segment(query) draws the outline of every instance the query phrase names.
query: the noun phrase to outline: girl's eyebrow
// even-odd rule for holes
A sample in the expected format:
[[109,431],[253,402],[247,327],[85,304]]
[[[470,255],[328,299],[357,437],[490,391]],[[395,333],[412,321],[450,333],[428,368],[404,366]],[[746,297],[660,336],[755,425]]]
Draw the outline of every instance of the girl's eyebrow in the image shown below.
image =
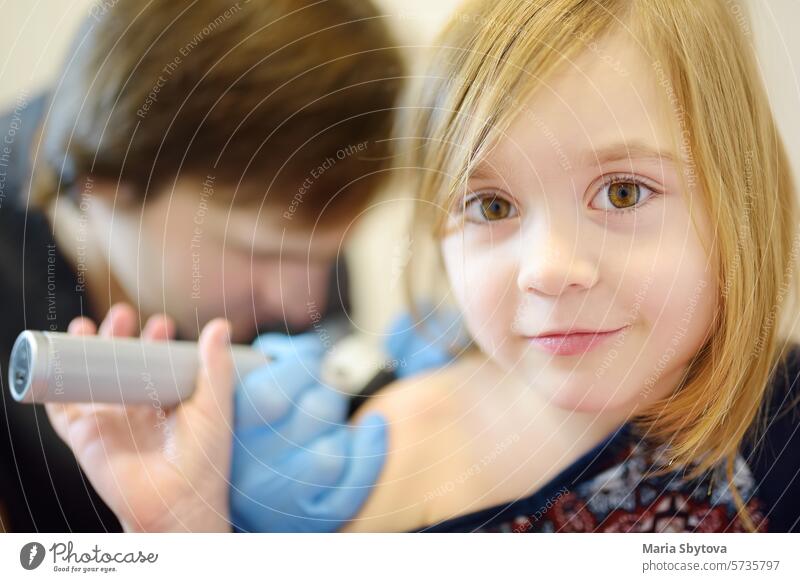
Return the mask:
[[503,179],[504,176],[512,175],[513,168],[502,160],[495,160],[483,159],[469,168],[467,172],[467,179],[477,181]]
[[482,163],[470,169],[467,174],[467,180],[484,180],[498,177],[497,176],[497,172],[493,171],[484,164]]
[[[602,166],[613,162],[639,160],[659,162],[676,163],[676,158],[673,153],[661,150],[639,141],[613,143],[597,148],[586,150],[580,157],[582,167],[593,167]],[[478,181],[498,179],[502,174],[495,165],[484,160],[471,167],[467,174],[467,179]]]
[[612,162],[632,160],[648,160],[675,163],[675,156],[670,152],[660,150],[642,142],[620,142],[601,147],[588,150],[584,153],[582,158],[584,166],[601,166]]

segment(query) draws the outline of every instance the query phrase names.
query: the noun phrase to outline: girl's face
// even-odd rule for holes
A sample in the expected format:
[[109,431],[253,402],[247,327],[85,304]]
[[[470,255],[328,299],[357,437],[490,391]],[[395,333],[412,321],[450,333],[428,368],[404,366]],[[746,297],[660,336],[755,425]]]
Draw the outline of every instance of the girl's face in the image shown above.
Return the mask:
[[[665,105],[665,88],[654,68],[629,37],[615,36],[599,41],[533,96],[505,135],[471,173],[466,194],[454,203],[442,249],[451,287],[463,311],[465,322],[478,346],[496,362],[559,407],[586,412],[630,408],[668,394],[677,386],[683,370],[711,332],[718,290],[711,221],[690,169],[678,167],[678,158],[691,162],[689,146],[674,150],[672,134],[688,138],[677,109]],[[543,339],[536,336],[582,330],[615,333],[565,336]],[[690,186],[684,191],[683,173]],[[587,338],[599,340],[587,347]]]

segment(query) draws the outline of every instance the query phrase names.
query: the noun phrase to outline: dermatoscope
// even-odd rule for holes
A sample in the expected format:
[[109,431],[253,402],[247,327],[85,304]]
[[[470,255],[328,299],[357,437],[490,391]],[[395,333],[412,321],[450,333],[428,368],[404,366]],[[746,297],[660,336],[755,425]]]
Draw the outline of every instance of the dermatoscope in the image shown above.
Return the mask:
[[[151,403],[156,400],[163,406],[170,407],[190,397],[193,391],[200,366],[197,342],[188,341],[149,341],[136,338],[107,338],[96,336],[77,336],[64,333],[27,330],[18,335],[11,353],[8,375],[9,388],[15,400],[22,403],[41,404],[52,402],[88,402],[130,405]],[[324,363],[321,380],[352,394],[373,391],[392,380],[392,371],[386,365],[381,351],[360,346],[346,337],[340,350],[333,349]],[[269,356],[247,345],[232,345],[230,349],[234,365],[235,379],[243,379],[248,373],[270,362]],[[352,366],[357,361],[362,365]]]

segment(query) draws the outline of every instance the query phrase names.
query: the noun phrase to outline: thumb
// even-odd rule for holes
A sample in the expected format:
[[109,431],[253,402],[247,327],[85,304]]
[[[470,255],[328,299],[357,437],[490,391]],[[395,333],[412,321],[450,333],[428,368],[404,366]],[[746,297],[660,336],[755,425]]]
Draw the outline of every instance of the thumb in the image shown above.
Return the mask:
[[198,430],[201,426],[215,432],[222,431],[228,434],[232,433],[233,400],[234,384],[233,362],[230,347],[230,325],[226,319],[214,319],[206,325],[202,331],[198,342],[200,363],[193,397],[183,404],[191,421],[197,421],[197,424],[189,424]]

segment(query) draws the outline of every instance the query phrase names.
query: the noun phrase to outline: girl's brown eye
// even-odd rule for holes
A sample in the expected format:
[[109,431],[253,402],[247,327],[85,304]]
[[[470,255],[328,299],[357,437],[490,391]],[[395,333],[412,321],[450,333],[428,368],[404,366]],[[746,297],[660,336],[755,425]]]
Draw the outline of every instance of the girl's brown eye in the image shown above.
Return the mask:
[[475,222],[482,222],[503,220],[515,216],[516,210],[513,204],[504,198],[496,196],[489,195],[481,197],[474,197],[466,203],[466,214],[468,219]]
[[592,201],[591,207],[597,210],[601,210],[611,213],[636,213],[656,197],[662,195],[655,191],[645,183],[634,177],[622,176],[615,176],[610,178],[598,191]]
[[638,203],[641,194],[639,185],[632,182],[619,182],[608,185],[608,198],[612,205],[616,208],[622,209],[631,207]]

